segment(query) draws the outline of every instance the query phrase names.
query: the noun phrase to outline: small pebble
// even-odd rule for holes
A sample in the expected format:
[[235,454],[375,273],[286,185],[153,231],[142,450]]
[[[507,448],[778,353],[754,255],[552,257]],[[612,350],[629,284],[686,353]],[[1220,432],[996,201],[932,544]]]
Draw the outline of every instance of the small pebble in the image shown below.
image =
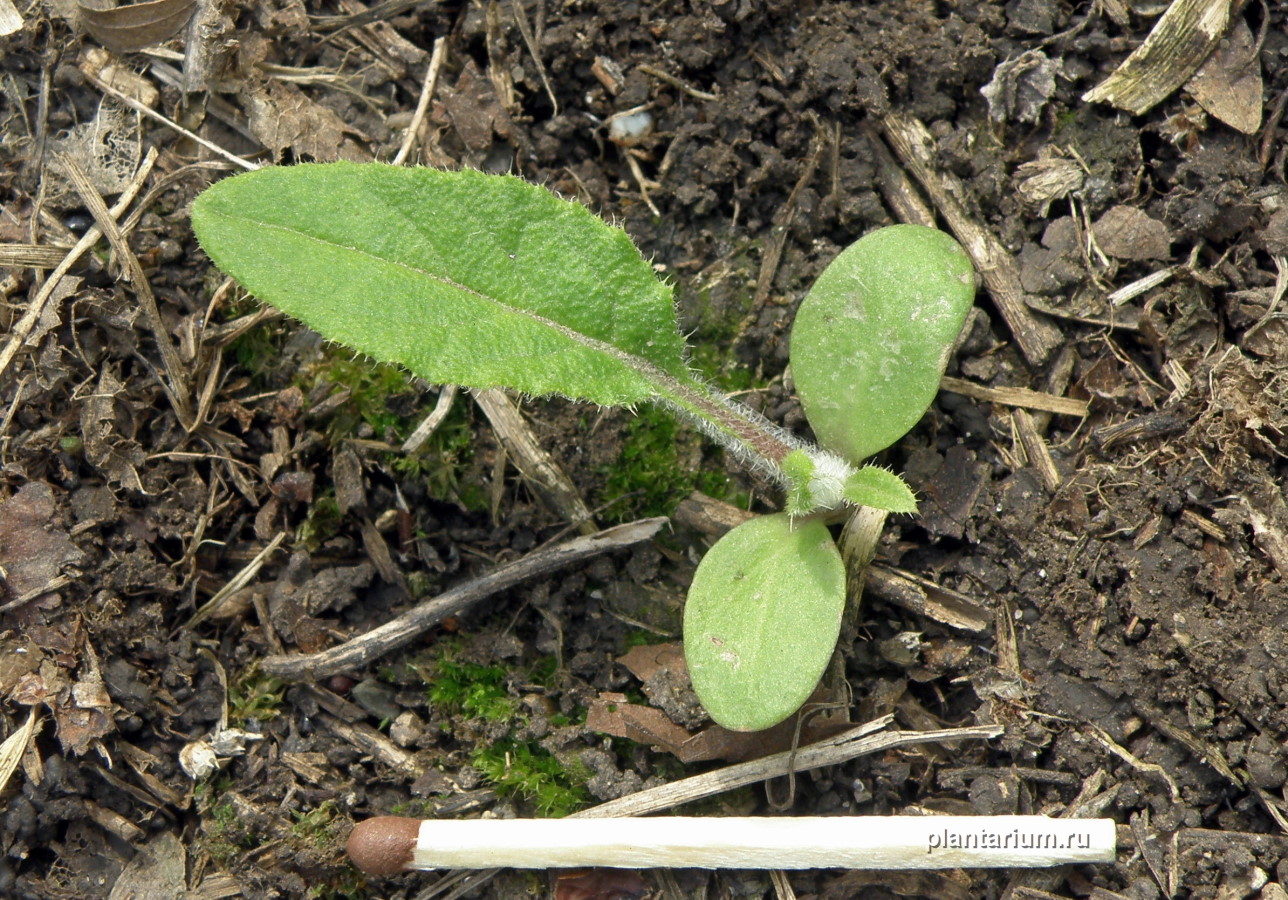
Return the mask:
[[610,118],[608,134],[610,140],[618,145],[626,147],[634,146],[639,143],[651,133],[654,126],[654,122],[652,114],[646,110],[634,112],[618,113]]

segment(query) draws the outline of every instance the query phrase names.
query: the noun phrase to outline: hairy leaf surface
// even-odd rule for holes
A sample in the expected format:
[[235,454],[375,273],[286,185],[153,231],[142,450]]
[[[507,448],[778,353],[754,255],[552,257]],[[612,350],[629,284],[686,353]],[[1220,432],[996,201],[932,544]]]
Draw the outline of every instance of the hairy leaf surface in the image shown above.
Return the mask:
[[686,601],[683,630],[686,659],[694,689],[714,721],[732,730],[757,730],[771,727],[795,712],[814,690],[828,663],[839,634],[845,599],[845,574],[841,557],[826,527],[817,520],[793,520],[784,513],[755,518],[730,531],[711,548],[698,566]]
[[503,386],[536,394],[555,393],[605,404],[629,404],[655,394],[642,373],[652,368],[687,379],[670,288],[660,282],[627,236],[579,206],[514,177],[370,164],[331,163],[267,168],[220,181],[197,198],[192,208],[192,224],[203,248],[218,265],[260,299],[297,318],[326,337],[382,360],[399,363],[430,381],[482,388]]
[[896,474],[888,470],[869,465],[858,469],[847,481],[843,489],[843,496],[850,503],[898,513],[914,513],[917,508],[916,498],[905,482]]
[[912,225],[898,225],[876,230],[843,251],[822,273],[800,307],[792,329],[790,355],[797,392],[821,445],[857,463],[895,442],[917,423],[935,396],[951,350],[974,299],[974,277],[968,257],[950,236],[934,229]]

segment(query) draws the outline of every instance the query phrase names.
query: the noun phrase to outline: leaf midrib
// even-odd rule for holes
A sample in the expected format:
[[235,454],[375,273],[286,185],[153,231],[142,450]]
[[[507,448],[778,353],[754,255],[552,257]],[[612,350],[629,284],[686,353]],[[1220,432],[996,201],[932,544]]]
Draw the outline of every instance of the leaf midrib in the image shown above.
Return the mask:
[[550,329],[565,338],[584,347],[610,356],[649,382],[673,378],[655,363],[600,339],[587,335],[557,321],[525,308],[513,306],[506,302],[455,280],[401,261],[384,257],[362,248],[332,241],[299,229],[215,210],[211,213],[231,222],[236,222],[295,236],[324,247],[346,251],[383,264],[393,266],[468,294],[505,312],[519,315]]

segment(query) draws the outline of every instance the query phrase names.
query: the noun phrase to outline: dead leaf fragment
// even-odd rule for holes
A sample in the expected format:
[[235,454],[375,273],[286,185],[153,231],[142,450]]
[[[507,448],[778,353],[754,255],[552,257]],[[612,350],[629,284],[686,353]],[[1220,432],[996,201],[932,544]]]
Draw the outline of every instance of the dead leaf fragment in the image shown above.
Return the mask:
[[0,641],[0,696],[9,697],[23,678],[27,677],[38,670],[44,658],[44,654],[39,644],[28,634],[12,636]]
[[33,593],[50,584],[67,566],[79,564],[83,559],[83,554],[69,539],[66,528],[57,518],[53,492],[49,485],[39,482],[29,482],[0,507],[0,564],[4,571],[10,600]]
[[1260,129],[1263,107],[1263,83],[1261,66],[1254,37],[1248,25],[1240,19],[1231,28],[1227,41],[1223,41],[1185,85],[1186,89],[1208,113],[1244,134],[1254,134]]
[[1170,255],[1170,249],[1174,236],[1165,223],[1149,216],[1138,208],[1120,205],[1107,210],[1093,225],[1092,229],[1098,246],[1108,255],[1119,259],[1134,260],[1167,259]]
[[343,157],[347,134],[356,133],[333,111],[313,101],[297,86],[274,80],[266,80],[246,86],[242,93],[244,105],[249,118],[249,128],[254,137],[273,153],[275,161],[280,161],[285,151],[290,149],[297,155],[321,162],[334,161]]
[[168,900],[186,895],[186,853],[180,840],[170,831],[161,831],[144,846],[123,869],[117,879],[107,900]]
[[1270,485],[1264,489],[1243,495],[1241,499],[1253,531],[1254,541],[1281,574],[1288,574],[1288,507],[1280,493]]
[[1219,43],[1228,26],[1231,0],[1174,0],[1143,42],[1110,76],[1082,97],[1085,102],[1106,102],[1135,115],[1144,113],[1169,96],[1189,79]]
[[1074,160],[1053,156],[1049,156],[1019,165],[1014,174],[1016,191],[1025,202],[1038,209],[1045,218],[1048,212],[1050,203],[1063,198],[1084,185],[1085,171]]
[[471,61],[467,62],[454,87],[442,91],[444,108],[454,128],[461,139],[472,151],[483,153],[491,148],[494,134],[503,139],[510,139],[512,132],[509,116],[497,98],[495,89],[490,81],[479,73],[477,66]]
[[624,694],[602,693],[591,705],[587,715],[586,726],[589,730],[604,733],[660,748],[676,756],[686,763],[695,762],[709,757],[695,758],[683,749],[693,736],[685,729],[671,721],[660,709],[628,703]]
[[147,459],[143,449],[134,436],[137,425],[132,408],[124,393],[124,386],[110,368],[104,368],[95,391],[82,404],[80,419],[81,435],[85,449],[85,459],[107,477],[109,482],[142,492],[143,488],[137,469]]
[[1050,59],[1040,50],[1031,50],[1003,62],[997,66],[989,83],[979,89],[988,104],[990,119],[999,123],[1009,120],[1036,123],[1050,98],[1055,93],[1055,77],[1060,67],[1059,63]]
[[[757,732],[734,732],[714,725],[693,734],[674,722],[660,709],[627,702],[625,695],[605,692],[592,702],[585,721],[588,729],[646,744],[670,753],[685,764],[719,759],[736,762],[757,758],[791,748],[795,733],[795,719],[791,718],[769,730]],[[799,737],[802,745],[828,737],[850,726],[848,722],[821,715],[812,718],[802,730]]]
[[83,755],[101,738],[115,732],[115,724],[109,711],[96,708],[86,709],[74,706],[59,704],[53,708],[57,737],[64,753],[79,756]]
[[96,8],[85,2],[78,3],[79,21],[88,33],[109,50],[119,53],[136,51],[165,41],[177,34],[188,21],[197,5],[196,0],[150,0],[142,3],[106,9]]
[[677,642],[651,645],[640,645],[632,648],[617,660],[641,682],[647,681],[660,671],[687,672],[682,645]]
[[1245,332],[1240,342],[1241,347],[1251,353],[1266,359],[1279,360],[1288,359],[1288,315],[1277,313],[1267,316]]
[[[100,104],[96,115],[92,120],[72,127],[66,135],[53,143],[54,150],[71,158],[84,170],[94,188],[104,195],[119,194],[128,188],[138,167],[142,152],[141,135],[138,116],[126,110],[115,101],[105,98]],[[60,195],[72,193],[73,185],[59,166],[51,169],[59,176],[55,185]]]

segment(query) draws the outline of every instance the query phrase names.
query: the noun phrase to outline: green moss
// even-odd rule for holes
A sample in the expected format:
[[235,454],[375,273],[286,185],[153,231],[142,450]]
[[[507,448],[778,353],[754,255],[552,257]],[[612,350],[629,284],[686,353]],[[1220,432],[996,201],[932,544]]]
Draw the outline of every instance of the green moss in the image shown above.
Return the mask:
[[253,668],[247,670],[230,684],[228,694],[229,720],[232,725],[242,727],[252,719],[263,722],[276,718],[279,713],[286,687],[282,680]]
[[234,802],[228,798],[215,799],[219,791],[211,788],[203,793],[199,793],[197,806],[201,825],[203,847],[217,862],[226,865],[260,843],[261,839],[259,832],[240,816]]
[[410,571],[406,575],[408,590],[412,598],[418,601],[428,597],[433,590],[436,581],[429,573],[421,571]]
[[[622,438],[623,449],[617,459],[601,471],[606,481],[595,505],[605,510],[604,518],[620,522],[643,516],[672,514],[679,501],[696,490],[732,503],[746,504],[746,495],[726,471],[721,450],[687,426],[679,424],[670,413],[649,403],[637,407],[635,417],[626,424]],[[691,367],[725,391],[743,391],[757,387],[754,374],[738,364],[729,351],[740,335],[743,321],[753,307],[753,288],[759,264],[753,261],[752,245],[744,246],[700,278],[676,285],[686,330],[691,332],[689,359]]]
[[538,813],[545,817],[562,817],[583,807],[590,801],[585,785],[591,773],[579,762],[565,763],[542,749],[507,738],[475,751],[472,762],[501,795],[520,797],[532,803]]
[[754,308],[754,292],[764,248],[753,242],[745,242],[739,249],[704,271],[700,277],[680,283],[676,288],[681,294],[680,303],[690,334],[689,362],[691,366],[726,392],[746,391],[757,387],[755,373],[740,365],[729,351],[741,337],[745,321]]
[[[543,656],[532,664],[513,672],[500,665],[482,665],[461,659],[462,641],[448,638],[436,648],[436,657],[411,666],[426,680],[429,701],[438,711],[465,718],[490,723],[493,727],[485,729],[490,735],[503,734],[499,739],[476,746],[471,753],[472,763],[501,795],[526,800],[543,816],[564,816],[588,803],[585,783],[591,774],[579,761],[563,762],[533,742],[519,738],[527,722],[518,699],[512,692],[515,683],[544,683],[555,680],[559,670],[555,656]],[[469,733],[472,740],[481,740],[480,730],[465,723],[454,723],[462,734]],[[575,717],[552,715],[552,725],[574,724],[578,716],[584,719],[584,710]]]
[[[368,425],[379,439],[398,444],[407,438],[426,413],[421,393],[414,388],[407,373],[397,366],[375,362],[335,348],[302,379],[301,387],[308,393],[323,384],[344,386],[350,393],[328,424],[328,434],[333,442],[351,436],[360,425]],[[446,502],[456,502],[469,511],[479,512],[489,510],[489,500],[475,456],[476,439],[470,404],[463,400],[456,403],[449,414],[417,452],[409,454],[397,451],[384,454],[382,462],[400,477],[421,483],[430,497]]]
[[509,695],[506,683],[508,674],[502,666],[487,666],[441,657],[437,662],[428,692],[428,698],[433,706],[451,712],[491,722],[507,722],[514,718],[518,709],[518,702]]
[[658,633],[644,629],[634,629],[626,634],[623,640],[624,651],[628,651],[634,647],[654,645],[674,640],[672,636]]
[[732,481],[724,471],[717,457],[721,451],[706,444],[700,436],[676,422],[669,414],[653,406],[644,406],[626,426],[621,454],[605,472],[606,479],[600,504],[608,510],[607,516],[622,522],[643,516],[670,515],[680,501],[695,489],[724,500],[737,493]]
[[404,817],[420,819],[433,817],[435,810],[434,801],[424,798],[413,798],[407,801],[396,803],[390,808],[390,814]]
[[490,507],[488,495],[482,483],[482,465],[475,457],[476,437],[469,403],[458,400],[449,414],[415,454],[391,454],[388,461],[392,469],[401,476],[422,483],[429,496],[445,502],[455,502],[471,512],[486,512]]
[[[323,383],[347,387],[350,393],[345,403],[338,409],[328,426],[332,436],[349,436],[360,423],[366,423],[382,438],[405,439],[415,425],[413,413],[415,391],[412,387],[409,375],[400,367],[354,356],[347,350],[332,348],[327,351],[323,360],[304,377],[306,394]],[[390,402],[397,398],[405,402],[395,404]]]
[[329,488],[324,491],[310,504],[304,521],[297,530],[297,540],[310,551],[315,551],[324,543],[337,535],[340,530],[343,518],[340,513],[338,502],[333,488]]
[[[287,335],[279,322],[267,322],[252,327],[232,340],[228,348],[231,358],[239,368],[248,374],[256,390],[269,390],[274,385],[279,387],[286,378],[285,369],[296,364],[294,360],[288,360],[283,353]],[[235,314],[228,319],[238,318]]]
[[539,658],[530,668],[527,680],[532,683],[548,688],[555,686],[559,670],[558,658],[552,653]]
[[311,887],[308,896],[314,900],[364,900],[372,896],[368,877],[354,869],[351,868],[342,872],[334,885],[316,885]]
[[768,382],[756,378],[755,373],[740,364],[728,355],[730,343],[713,342],[696,345],[689,358],[694,369],[729,395],[764,388]]
[[329,845],[334,839],[332,826],[338,816],[335,800],[326,800],[313,810],[307,811],[292,811],[295,821],[291,827],[292,835],[321,849]]

